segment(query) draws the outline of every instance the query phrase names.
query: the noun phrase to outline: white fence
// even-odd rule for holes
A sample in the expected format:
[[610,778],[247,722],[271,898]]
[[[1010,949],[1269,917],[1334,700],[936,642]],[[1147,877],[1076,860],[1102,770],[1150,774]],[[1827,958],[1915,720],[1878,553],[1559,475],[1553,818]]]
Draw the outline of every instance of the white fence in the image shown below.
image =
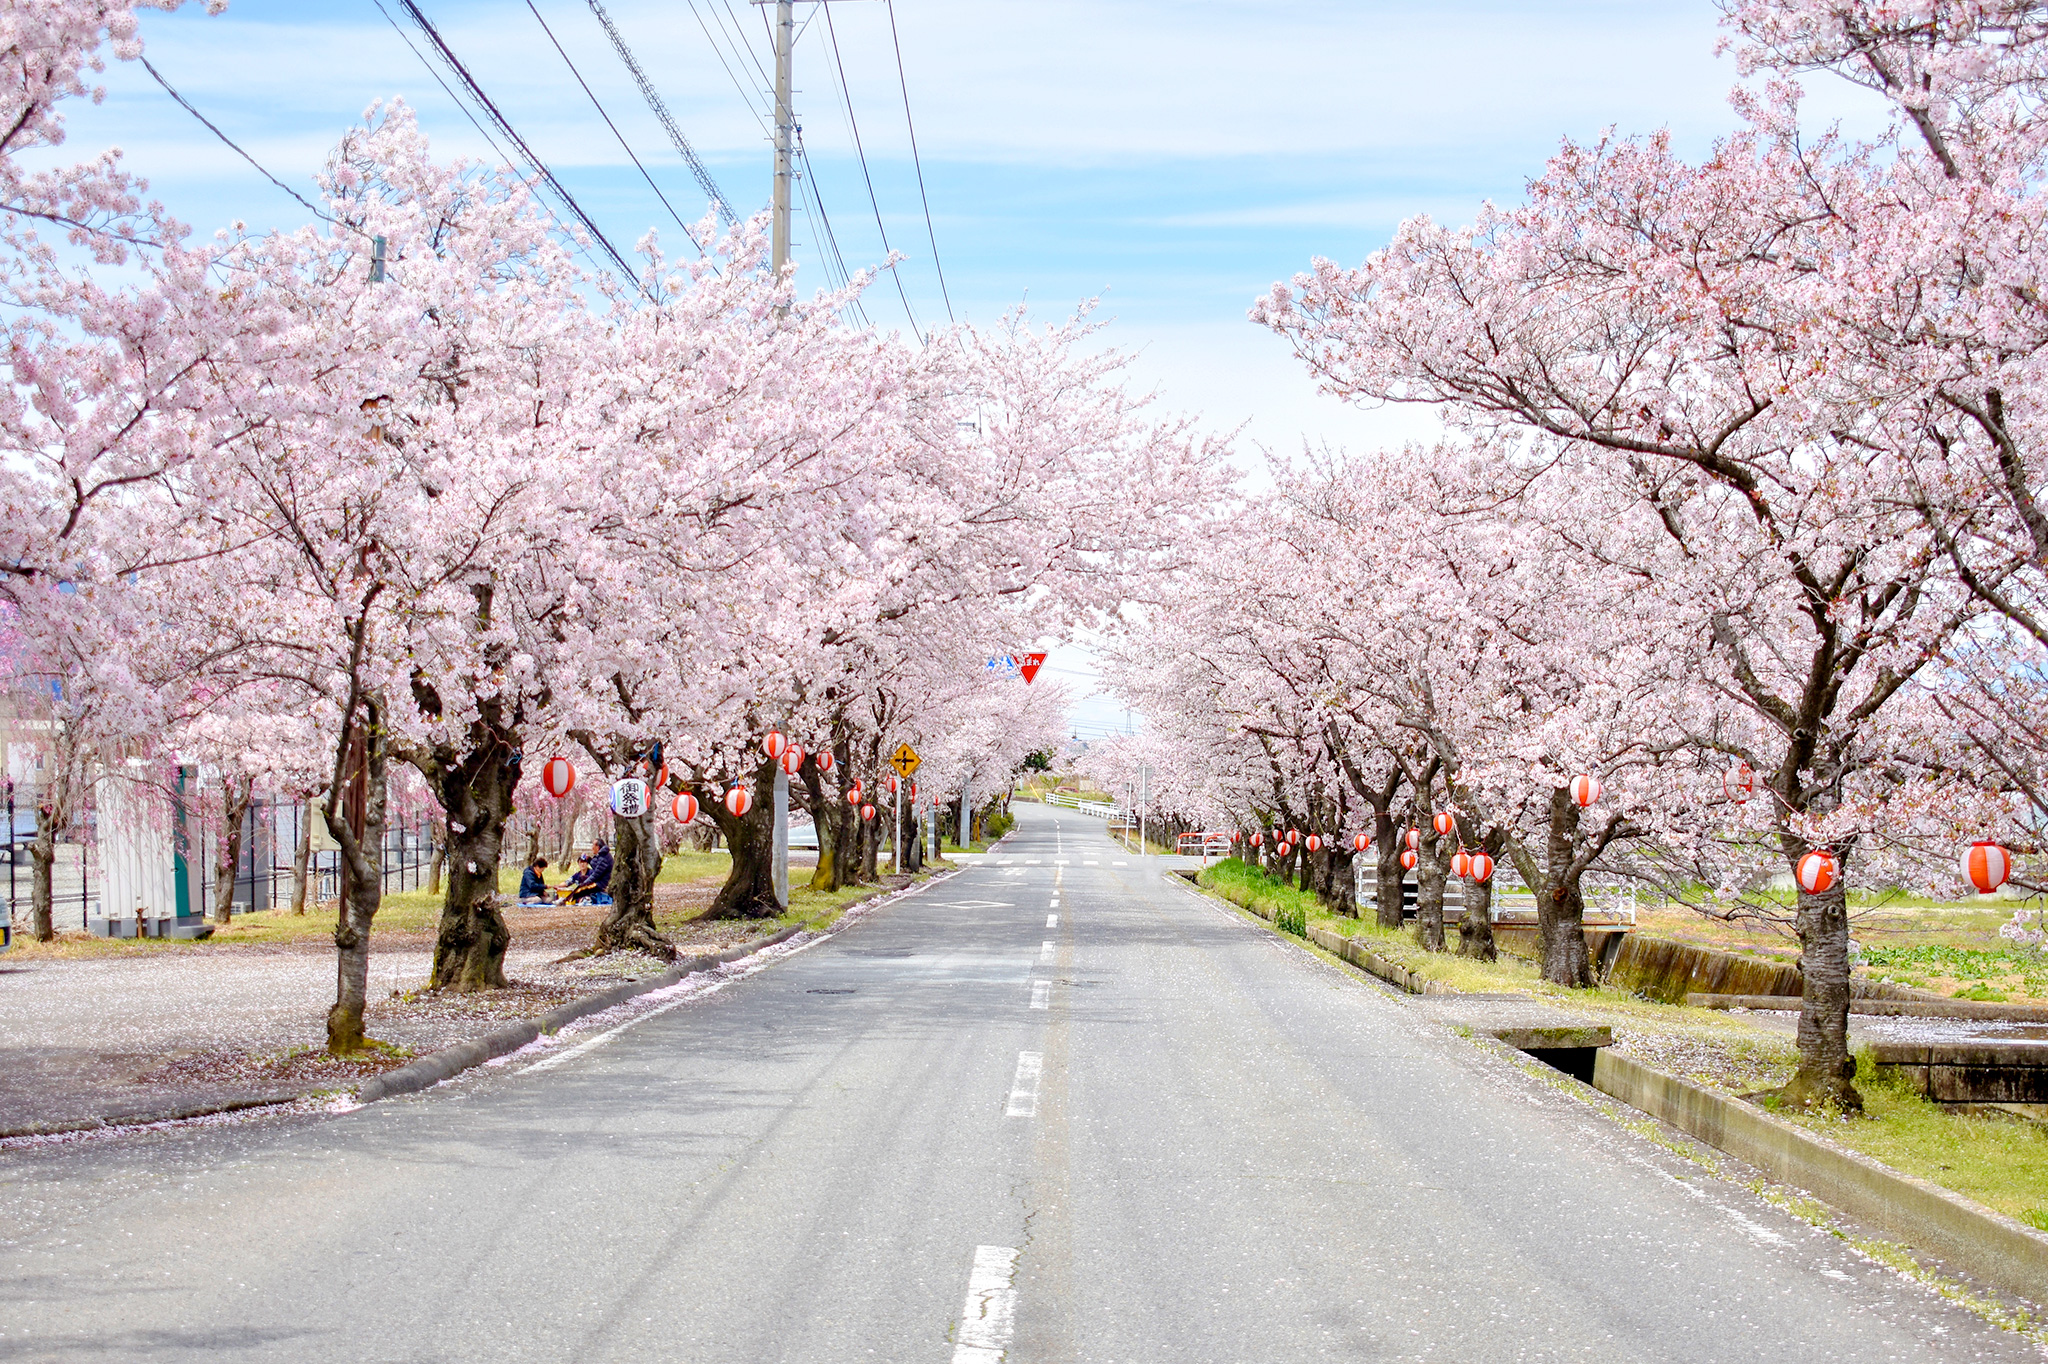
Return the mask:
[[1110,820],[1127,818],[1129,813],[1113,803],[1094,800],[1085,800],[1078,795],[1056,792],[1045,795],[1044,803],[1050,806],[1073,809],[1081,813]]

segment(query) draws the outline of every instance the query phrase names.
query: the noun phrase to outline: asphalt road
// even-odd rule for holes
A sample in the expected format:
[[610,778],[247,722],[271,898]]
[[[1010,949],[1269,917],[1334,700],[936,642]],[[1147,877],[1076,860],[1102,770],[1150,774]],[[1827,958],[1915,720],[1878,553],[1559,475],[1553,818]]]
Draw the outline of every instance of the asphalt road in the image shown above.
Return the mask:
[[2039,1358],[2036,1350],[1414,1013],[1401,1001],[1248,925],[1117,850],[1091,818],[1024,806],[1005,852],[761,972],[539,1070],[510,1066],[344,1115],[0,1153],[0,1359],[842,1362],[1448,1360],[1935,1360]]

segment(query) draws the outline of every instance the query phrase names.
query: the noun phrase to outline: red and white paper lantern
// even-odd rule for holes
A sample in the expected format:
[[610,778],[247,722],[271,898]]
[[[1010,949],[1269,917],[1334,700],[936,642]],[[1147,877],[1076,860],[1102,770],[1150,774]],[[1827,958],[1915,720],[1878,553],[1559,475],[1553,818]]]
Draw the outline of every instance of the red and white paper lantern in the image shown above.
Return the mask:
[[1745,762],[1724,773],[1722,781],[1725,795],[1734,803],[1746,803],[1755,792],[1755,771]]
[[753,803],[753,796],[746,786],[736,783],[725,792],[724,803],[730,814],[737,818],[743,818],[751,808]]
[[697,819],[699,812],[699,803],[693,795],[685,792],[676,794],[671,805],[673,817],[681,824],[690,824]]
[[1455,817],[1451,812],[1442,811],[1435,814],[1433,822],[1436,833],[1441,836],[1449,837],[1455,832],[1456,824]]
[[1402,852],[1399,859],[1402,867],[1407,870],[1413,870],[1418,864],[1418,855],[1415,850],[1409,849]]
[[542,770],[542,787],[549,795],[558,799],[567,795],[574,787],[576,776],[574,768],[566,758],[557,756],[548,760]]
[[1489,879],[1494,868],[1494,860],[1484,851],[1471,854],[1468,875],[1473,882],[1484,883]]
[[2010,854],[2001,846],[1991,841],[1977,841],[1970,846],[1962,860],[1962,867],[1965,878],[1982,894],[1991,894],[2007,881],[2011,872]]
[[1832,850],[1820,849],[1805,854],[1796,863],[1795,876],[1800,889],[1809,894],[1821,895],[1833,887],[1839,877],[1839,862]]
[[779,731],[770,731],[762,740],[762,748],[770,759],[780,759],[789,746],[790,740]]
[[1286,831],[1287,842],[1291,845],[1299,842],[1301,838],[1300,832],[1297,829],[1291,828]]
[[1252,834],[1251,843],[1252,847],[1259,848],[1263,846],[1264,836],[1263,832]]
[[819,772],[823,774],[828,774],[833,770],[836,760],[831,750],[827,747],[821,747],[815,750],[815,762]]
[[792,777],[798,774],[805,753],[800,746],[792,744],[782,755],[779,761],[783,772]]
[[1468,852],[1462,848],[1451,857],[1450,870],[1454,876],[1464,878],[1470,875],[1472,859]]
[[1570,788],[1571,797],[1576,805],[1586,809],[1599,800],[1604,788],[1599,779],[1591,774],[1582,774],[1573,779]]
[[1359,853],[1366,852],[1370,846],[1371,841],[1368,835],[1362,832],[1355,835],[1353,841],[1354,850]]
[[1403,834],[1403,844],[1410,851],[1419,849],[1420,837],[1419,829],[1410,826]]
[[861,818],[865,821],[871,821],[875,818],[876,812],[876,807],[871,804],[866,804],[861,807]]
[[1307,847],[1310,852],[1316,852],[1322,847],[1320,836],[1312,834],[1307,839]]

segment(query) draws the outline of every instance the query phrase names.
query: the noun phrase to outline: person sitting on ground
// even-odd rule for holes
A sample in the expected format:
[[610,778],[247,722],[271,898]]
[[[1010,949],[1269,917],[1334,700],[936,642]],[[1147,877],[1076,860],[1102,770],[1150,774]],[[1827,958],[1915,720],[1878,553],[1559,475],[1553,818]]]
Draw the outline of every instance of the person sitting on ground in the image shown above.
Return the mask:
[[590,877],[590,854],[580,854],[577,859],[577,870],[569,876],[556,892],[557,900],[563,903],[570,902],[579,890],[588,884]]
[[545,857],[536,857],[523,871],[518,893],[518,899],[522,906],[543,903],[549,899],[549,891],[543,875],[549,864]]
[[575,891],[571,898],[578,900],[592,899],[608,895],[608,888],[613,866],[613,859],[606,843],[600,839],[595,842],[589,858],[588,880]]

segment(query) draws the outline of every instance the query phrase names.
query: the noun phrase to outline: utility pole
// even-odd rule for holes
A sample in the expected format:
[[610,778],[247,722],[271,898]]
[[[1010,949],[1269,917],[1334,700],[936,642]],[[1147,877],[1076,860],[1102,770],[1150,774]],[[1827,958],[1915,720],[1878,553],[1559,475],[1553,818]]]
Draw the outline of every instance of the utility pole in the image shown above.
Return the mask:
[[782,760],[777,758],[775,768],[772,801],[773,834],[772,875],[774,894],[780,908],[786,912],[789,906],[790,894],[789,861],[789,816],[790,779]]
[[771,265],[778,281],[790,257],[792,169],[794,123],[791,101],[793,28],[793,0],[776,0],[775,43],[776,74],[775,153],[772,205]]
[[1146,852],[1144,829],[1145,808],[1149,801],[1149,777],[1152,770],[1148,765],[1140,764],[1137,769],[1140,783],[1138,814],[1138,855],[1142,858]]

